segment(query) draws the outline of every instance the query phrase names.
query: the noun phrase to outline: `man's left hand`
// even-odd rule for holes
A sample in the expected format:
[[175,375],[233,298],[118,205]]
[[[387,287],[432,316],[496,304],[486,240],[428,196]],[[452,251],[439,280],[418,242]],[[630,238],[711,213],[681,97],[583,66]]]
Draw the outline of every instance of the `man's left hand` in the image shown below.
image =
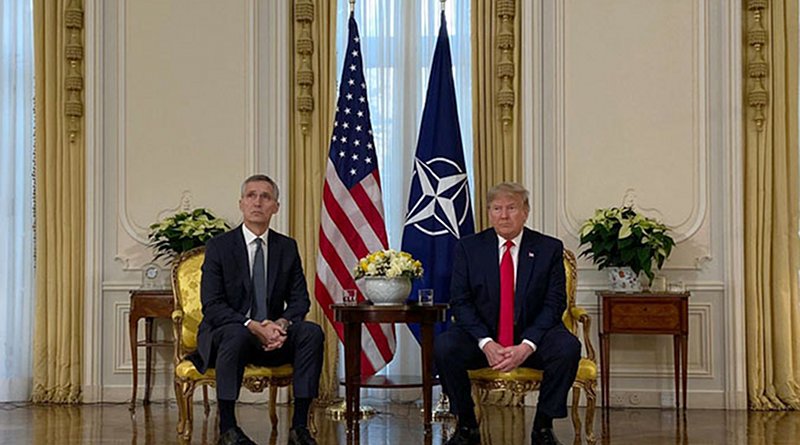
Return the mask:
[[511,346],[504,348],[501,352],[503,359],[491,367],[497,371],[508,372],[520,366],[533,353],[533,349],[525,343],[517,345]]

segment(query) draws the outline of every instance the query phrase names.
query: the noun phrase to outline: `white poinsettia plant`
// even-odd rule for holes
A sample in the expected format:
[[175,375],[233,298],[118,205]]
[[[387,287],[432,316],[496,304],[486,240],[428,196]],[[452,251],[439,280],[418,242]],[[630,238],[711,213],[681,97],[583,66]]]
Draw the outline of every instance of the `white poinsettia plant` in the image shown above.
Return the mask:
[[354,270],[354,278],[357,279],[364,277],[385,277],[389,278],[404,277],[411,279],[420,278],[423,274],[423,270],[421,262],[413,258],[409,253],[392,249],[375,251],[360,259]]

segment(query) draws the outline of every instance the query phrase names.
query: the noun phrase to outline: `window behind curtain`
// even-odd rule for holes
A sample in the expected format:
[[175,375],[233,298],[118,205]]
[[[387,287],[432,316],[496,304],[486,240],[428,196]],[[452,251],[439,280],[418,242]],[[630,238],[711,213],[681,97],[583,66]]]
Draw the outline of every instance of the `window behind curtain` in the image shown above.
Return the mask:
[[0,402],[29,400],[31,387],[32,314],[34,297],[33,264],[34,251],[33,232],[32,164],[33,160],[33,84],[34,70],[32,36],[32,6],[29,0],[0,1]]
[[[381,178],[385,217],[390,248],[400,249],[413,163],[432,60],[440,24],[441,2],[434,0],[358,0],[355,5],[355,18],[359,28],[370,112]],[[451,49],[459,119],[469,182],[474,185],[473,170],[472,107],[470,24],[470,1],[449,1],[444,4]],[[405,325],[396,325],[397,345],[394,359],[380,374],[418,375],[420,371],[420,357],[418,344]],[[340,0],[337,19],[337,81],[342,69],[347,42],[349,3]],[[396,391],[368,390],[367,397],[413,399],[415,395]]]

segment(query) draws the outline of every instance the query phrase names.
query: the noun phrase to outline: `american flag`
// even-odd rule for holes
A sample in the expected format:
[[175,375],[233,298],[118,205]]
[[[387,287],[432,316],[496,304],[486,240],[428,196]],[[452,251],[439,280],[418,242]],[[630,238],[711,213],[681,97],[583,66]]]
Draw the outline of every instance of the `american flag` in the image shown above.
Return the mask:
[[[319,251],[315,284],[315,296],[329,319],[333,323],[331,304],[341,302],[342,289],[358,289],[352,271],[359,258],[379,249],[386,249],[388,245],[383,213],[380,180],[368,105],[359,34],[352,12],[349,19],[348,45],[341,79],[324,185],[319,236]],[[393,326],[388,324],[365,324],[362,333],[362,375],[372,375],[391,361],[395,350],[395,338]],[[334,323],[340,339],[344,339],[342,325]],[[364,299],[359,289],[359,300]]]

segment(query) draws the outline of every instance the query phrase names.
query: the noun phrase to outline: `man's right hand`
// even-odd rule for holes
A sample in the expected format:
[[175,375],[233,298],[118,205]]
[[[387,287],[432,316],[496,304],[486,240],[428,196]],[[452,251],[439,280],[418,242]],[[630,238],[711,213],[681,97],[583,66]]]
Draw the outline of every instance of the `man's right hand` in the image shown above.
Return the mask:
[[247,328],[253,335],[257,337],[262,345],[265,345],[269,343],[270,336],[270,330],[267,329],[265,325],[255,320],[253,320],[247,324]]
[[268,320],[260,323],[254,320],[247,325],[248,330],[259,339],[265,350],[273,350],[281,347],[286,337],[286,331],[279,325]]
[[505,359],[504,348],[498,343],[494,341],[488,341],[484,346],[482,350],[486,357],[490,367],[496,366],[495,365]]

